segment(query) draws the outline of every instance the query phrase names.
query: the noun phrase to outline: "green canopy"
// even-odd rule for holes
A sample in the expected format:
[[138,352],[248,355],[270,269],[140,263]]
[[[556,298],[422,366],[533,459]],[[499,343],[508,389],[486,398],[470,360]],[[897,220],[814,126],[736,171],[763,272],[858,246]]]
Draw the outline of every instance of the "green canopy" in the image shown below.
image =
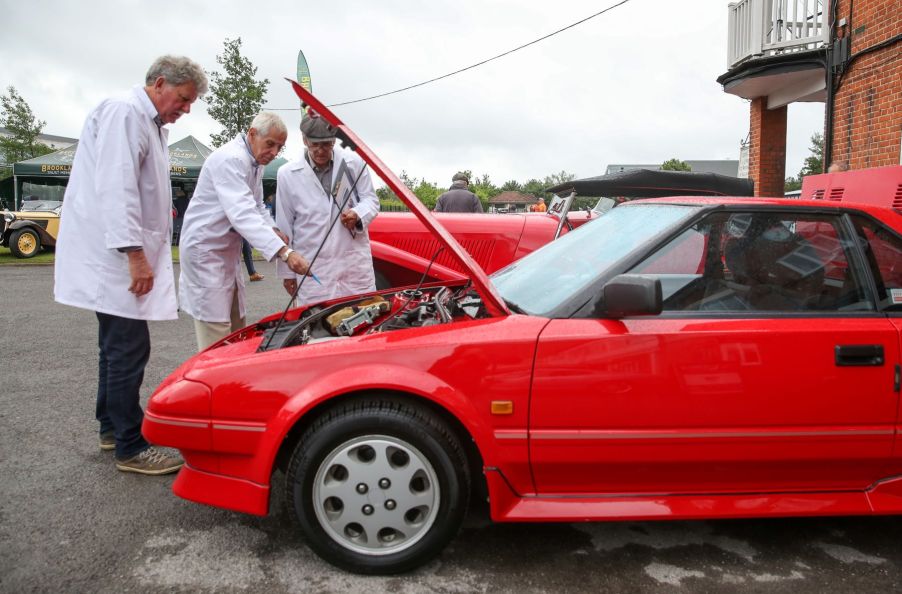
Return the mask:
[[[213,151],[193,136],[189,136],[169,146],[170,174],[172,179],[196,179],[199,175],[200,169],[205,159]],[[45,177],[69,177],[78,142],[65,149],[13,164],[14,176]]]
[[[78,143],[52,153],[14,164],[13,169],[15,184],[13,201],[17,208],[21,196],[31,194],[48,199],[62,199],[61,193],[68,180]],[[173,182],[190,182],[197,179],[205,159],[211,154],[212,150],[192,136],[188,136],[169,146],[170,178]],[[283,158],[276,158],[264,168],[263,178],[267,186],[267,193],[274,192],[278,168],[288,161]],[[194,189],[191,184],[178,183],[180,187]],[[48,191],[54,194],[44,196]]]
[[[60,200],[71,171],[72,164],[78,144],[77,142],[67,148],[21,162],[13,164],[15,184],[13,202],[17,209],[23,195],[33,195],[46,199]],[[169,146],[170,177],[173,182],[181,182],[198,179],[202,164],[212,150],[191,135]]]
[[169,146],[170,176],[171,180],[197,179],[204,161],[212,153],[211,149],[192,136],[189,136]]
[[15,177],[23,176],[40,177],[69,177],[71,168],[78,142],[76,143],[66,148],[51,153],[13,164],[13,172]]
[[281,157],[277,157],[267,165],[264,168],[263,176],[263,180],[275,181],[277,178],[277,172],[280,167],[284,164],[288,162],[288,160]]

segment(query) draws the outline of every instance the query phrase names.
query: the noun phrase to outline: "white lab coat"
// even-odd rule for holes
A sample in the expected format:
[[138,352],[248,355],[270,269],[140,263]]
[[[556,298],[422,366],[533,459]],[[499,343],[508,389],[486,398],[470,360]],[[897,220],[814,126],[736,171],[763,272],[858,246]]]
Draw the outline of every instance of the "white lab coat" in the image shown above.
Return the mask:
[[[64,200],[56,249],[54,298],[59,303],[132,319],[161,320],[178,318],[171,254],[171,192],[167,143],[168,131],[153,123],[158,112],[142,87],[138,86],[126,97],[103,100],[88,116],[81,134]],[[154,274],[153,289],[139,298],[128,290],[131,283],[127,254],[116,249],[130,246],[141,246]]]
[[246,317],[244,276],[241,272],[241,249],[243,236],[270,261],[285,244],[273,230],[275,223],[263,203],[262,190],[263,166],[258,166],[246,146],[244,136],[240,135],[213,152],[203,164],[195,191],[184,216],[180,237],[180,263],[179,296],[181,308],[195,319],[207,322],[229,322],[233,295],[237,289],[240,317]]
[[[333,196],[327,195],[315,173],[303,155],[298,159],[282,166],[277,174],[276,221],[280,229],[289,235],[291,246],[312,263],[311,271],[320,281],[320,285],[311,276],[304,280],[298,299],[301,304],[315,302],[375,290],[375,281],[367,227],[379,213],[379,200],[375,193],[368,169],[360,157],[350,151],[336,147],[334,151],[331,188],[339,190]],[[354,235],[337,220],[329,234],[330,224],[339,212],[338,208],[348,195],[359,173],[356,189],[344,208],[355,210],[361,223]],[[278,262],[279,278],[296,278],[301,281],[284,263]],[[315,262],[311,262],[328,232],[328,237]],[[347,164],[347,173],[337,180],[343,163]]]

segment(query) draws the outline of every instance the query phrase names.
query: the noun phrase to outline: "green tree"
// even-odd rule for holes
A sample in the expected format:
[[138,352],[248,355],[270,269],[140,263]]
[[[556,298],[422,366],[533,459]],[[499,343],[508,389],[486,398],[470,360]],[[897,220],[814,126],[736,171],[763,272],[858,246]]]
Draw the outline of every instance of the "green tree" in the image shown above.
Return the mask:
[[46,122],[36,118],[29,105],[13,86],[8,86],[6,94],[0,95],[0,126],[6,128],[10,136],[0,136],[0,151],[4,163],[11,164],[52,152],[53,149],[37,141],[37,137],[41,134]]
[[784,188],[784,192],[795,191],[801,189],[802,184],[800,179],[795,177],[790,176],[785,179]]
[[575,175],[562,170],[561,172],[547,176],[545,177],[544,182],[546,184],[546,188],[550,187],[571,181],[576,177]]
[[664,162],[661,167],[662,170],[677,171],[691,171],[691,166],[684,161],[674,158],[673,158]]
[[551,186],[545,182],[546,181],[532,178],[521,185],[521,191],[522,193],[545,198],[546,194],[545,189]]
[[216,61],[223,67],[224,74],[215,71],[210,73],[210,91],[207,100],[209,115],[223,126],[222,132],[210,135],[213,147],[219,147],[231,140],[240,133],[246,131],[254,117],[261,111],[269,83],[268,79],[256,80],[257,67],[241,54],[241,37],[232,40],[225,38],[223,54],[217,55]]
[[810,154],[805,160],[802,168],[799,173],[799,181],[804,176],[823,173],[825,169],[823,161],[824,151],[824,139],[823,134],[819,132],[815,132],[810,139],[811,144],[809,148]]
[[433,209],[438,198],[444,191],[435,184],[427,181],[423,179],[413,188],[413,192],[422,203],[429,209]]
[[503,184],[500,188],[501,192],[509,191],[522,192],[523,188],[520,183],[515,180],[509,180]]
[[484,209],[487,207],[489,199],[501,193],[500,189],[492,183],[489,174],[484,174],[480,177],[472,174],[470,178],[469,190],[475,194],[479,199]]

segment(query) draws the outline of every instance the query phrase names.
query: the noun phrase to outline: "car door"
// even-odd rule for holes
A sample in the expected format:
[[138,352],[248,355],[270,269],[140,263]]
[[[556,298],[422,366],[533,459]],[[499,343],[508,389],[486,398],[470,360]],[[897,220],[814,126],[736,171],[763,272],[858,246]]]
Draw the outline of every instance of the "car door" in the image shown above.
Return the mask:
[[[895,328],[902,334],[902,238],[889,227],[863,215],[857,215],[851,217],[860,244],[864,249],[864,255],[875,281],[875,292],[880,309],[884,311]],[[902,473],[902,440],[899,436],[899,432],[902,428],[902,405],[897,411],[897,423],[896,438],[890,467],[886,474],[895,475]],[[902,382],[902,370],[897,363],[896,370],[897,392]]]
[[894,370],[899,361],[898,329],[878,308],[865,259],[855,241],[849,219],[843,215],[760,209],[750,211],[716,212],[693,224],[626,272],[656,276],[664,286],[664,310],[659,316],[622,319],[557,319],[550,322],[539,337],[530,412],[530,454],[536,488],[540,494],[722,493],[862,489],[887,473],[898,410]]

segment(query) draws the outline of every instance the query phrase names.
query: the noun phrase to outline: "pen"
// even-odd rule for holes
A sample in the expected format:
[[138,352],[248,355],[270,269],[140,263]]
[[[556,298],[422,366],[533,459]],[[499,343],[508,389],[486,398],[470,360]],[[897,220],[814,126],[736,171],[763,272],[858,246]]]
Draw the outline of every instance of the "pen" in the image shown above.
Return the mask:
[[320,280],[314,273],[311,272],[307,274],[318,284],[322,285],[321,281]]

